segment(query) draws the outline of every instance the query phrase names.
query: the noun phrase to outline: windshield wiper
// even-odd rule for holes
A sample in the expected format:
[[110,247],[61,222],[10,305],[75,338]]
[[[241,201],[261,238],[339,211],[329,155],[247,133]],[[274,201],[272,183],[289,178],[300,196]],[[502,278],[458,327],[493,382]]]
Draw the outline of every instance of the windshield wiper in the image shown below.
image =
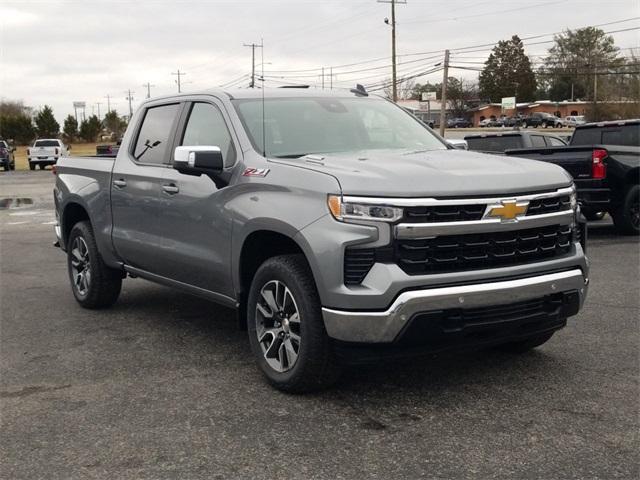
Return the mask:
[[306,153],[300,153],[298,154],[291,154],[279,155],[275,155],[274,158],[291,159],[300,158],[310,154]]

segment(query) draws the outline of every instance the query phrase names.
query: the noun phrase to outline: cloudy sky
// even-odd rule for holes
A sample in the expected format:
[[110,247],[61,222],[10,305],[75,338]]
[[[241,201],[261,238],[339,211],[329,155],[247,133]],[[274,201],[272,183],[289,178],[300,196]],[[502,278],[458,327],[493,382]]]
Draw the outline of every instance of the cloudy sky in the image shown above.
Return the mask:
[[[333,86],[352,86],[357,81],[369,85],[390,78],[390,29],[383,20],[390,15],[390,5],[372,0],[323,0],[201,1],[163,0],[114,1],[74,0],[22,1],[0,0],[0,95],[3,99],[18,100],[36,108],[46,104],[52,105],[59,121],[73,111],[72,101],[87,101],[87,115],[100,104],[101,114],[106,110],[106,94],[111,96],[112,107],[123,113],[127,112],[126,90],[134,91],[134,106],[146,96],[145,83],[150,82],[152,96],[175,92],[177,88],[171,72],[184,71],[183,91],[199,90],[220,85],[247,87],[251,63],[251,50],[242,44],[264,41],[264,61],[268,85],[276,86],[283,82],[321,85],[321,67],[325,67],[325,86],[329,85],[329,72],[333,65]],[[640,0],[530,0],[526,2],[510,0],[406,0],[406,4],[397,7],[399,73],[408,75],[428,70],[441,59],[443,49],[467,49],[452,52],[452,63],[457,59],[459,65],[475,66],[489,55],[484,45],[518,34],[522,37],[538,37],[525,42],[527,51],[536,62],[550,45],[550,34],[568,28],[601,25],[605,32],[640,27]],[[626,49],[640,46],[640,29],[613,33],[617,46]],[[477,74],[467,69],[450,72],[459,77],[474,78]],[[418,81],[437,81],[442,73],[434,73]],[[256,64],[261,61],[258,49]]]

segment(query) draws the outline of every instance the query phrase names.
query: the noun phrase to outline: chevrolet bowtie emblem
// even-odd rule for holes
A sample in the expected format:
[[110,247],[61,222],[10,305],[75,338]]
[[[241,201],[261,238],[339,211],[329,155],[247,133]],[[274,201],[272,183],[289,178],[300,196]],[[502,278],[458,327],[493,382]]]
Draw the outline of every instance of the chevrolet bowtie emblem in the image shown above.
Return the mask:
[[507,201],[502,201],[500,205],[494,205],[489,207],[485,217],[490,218],[499,218],[503,221],[511,221],[516,220],[517,217],[525,214],[528,207],[528,202],[524,202],[518,203],[514,200],[505,200]]

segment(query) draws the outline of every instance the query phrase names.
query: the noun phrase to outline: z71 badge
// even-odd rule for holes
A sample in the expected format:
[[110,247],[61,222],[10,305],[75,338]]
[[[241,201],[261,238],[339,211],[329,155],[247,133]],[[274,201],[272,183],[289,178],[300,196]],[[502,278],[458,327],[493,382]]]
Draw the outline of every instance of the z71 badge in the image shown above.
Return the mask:
[[257,177],[266,177],[270,170],[269,168],[246,168],[242,175],[242,176]]

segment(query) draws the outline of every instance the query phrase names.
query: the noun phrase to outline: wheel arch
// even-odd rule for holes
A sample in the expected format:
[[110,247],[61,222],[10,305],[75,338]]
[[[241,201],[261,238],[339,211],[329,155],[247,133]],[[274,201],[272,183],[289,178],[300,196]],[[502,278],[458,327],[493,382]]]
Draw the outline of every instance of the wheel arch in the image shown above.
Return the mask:
[[233,280],[239,304],[239,320],[241,328],[246,328],[246,303],[252,279],[260,266],[268,259],[279,255],[302,254],[308,266],[317,285],[316,277],[313,273],[313,269],[304,245],[294,239],[296,233],[294,229],[282,228],[275,228],[257,228],[246,235],[243,240],[233,263]]
[[68,241],[69,235],[74,225],[81,221],[88,221],[91,225],[91,220],[86,206],[78,199],[75,198],[68,201],[63,207],[60,222],[63,244],[65,248]]

